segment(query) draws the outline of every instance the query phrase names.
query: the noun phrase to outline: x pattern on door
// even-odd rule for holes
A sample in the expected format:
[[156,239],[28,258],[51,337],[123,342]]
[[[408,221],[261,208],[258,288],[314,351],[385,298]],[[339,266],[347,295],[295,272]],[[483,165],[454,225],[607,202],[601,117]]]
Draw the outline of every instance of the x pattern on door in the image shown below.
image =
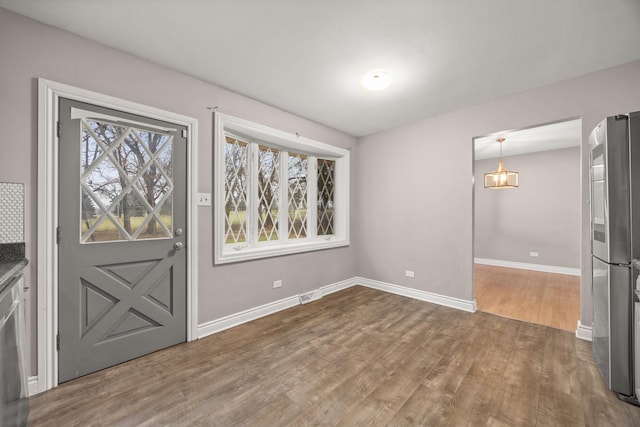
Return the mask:
[[[147,329],[163,326],[164,321],[169,322],[173,313],[173,283],[171,271],[163,269],[152,272],[162,260],[150,260],[131,264],[95,266],[84,271],[81,278],[83,303],[82,308],[82,338],[90,341],[92,345],[114,338],[118,338]],[[110,325],[108,330],[94,330],[94,325]],[[136,296],[131,303],[132,292]],[[126,303],[120,302],[128,299]]]

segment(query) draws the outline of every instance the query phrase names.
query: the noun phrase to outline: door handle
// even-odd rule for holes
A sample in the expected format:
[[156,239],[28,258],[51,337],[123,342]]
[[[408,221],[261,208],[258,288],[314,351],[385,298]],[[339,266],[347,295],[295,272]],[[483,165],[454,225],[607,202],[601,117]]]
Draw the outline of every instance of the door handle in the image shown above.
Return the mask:
[[177,242],[174,244],[174,248],[175,250],[179,250],[183,249],[184,245],[182,242]]

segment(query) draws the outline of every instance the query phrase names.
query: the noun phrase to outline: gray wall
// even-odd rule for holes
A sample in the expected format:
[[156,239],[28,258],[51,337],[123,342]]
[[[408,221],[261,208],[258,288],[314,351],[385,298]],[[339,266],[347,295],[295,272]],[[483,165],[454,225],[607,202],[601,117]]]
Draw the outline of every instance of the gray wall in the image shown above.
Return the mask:
[[[37,175],[37,78],[44,78],[197,118],[199,122],[198,192],[212,192],[212,116],[206,106],[219,106],[222,112],[338,146],[353,148],[352,159],[357,158],[355,138],[195,79],[4,10],[0,9],[0,99],[0,181],[22,182],[26,184],[27,199],[25,232],[27,256],[30,261],[26,275],[29,303],[32,356],[32,370],[35,374],[36,265]],[[212,211],[210,207],[200,207],[198,212],[199,232],[199,319],[201,323],[304,292],[355,276],[355,251],[353,247],[335,249],[216,267],[212,263]],[[272,289],[272,280],[283,279],[283,288]],[[352,178],[351,195],[356,193]],[[351,213],[355,217],[355,202]]]
[[[581,196],[581,323],[591,325],[590,261],[589,242],[588,183],[586,173],[588,166],[588,153],[586,143],[591,129],[606,116],[640,109],[640,60],[626,65],[576,78],[417,122],[398,128],[362,138],[356,164],[358,192],[356,209],[360,213],[357,224],[358,272],[370,278],[469,300],[473,299],[473,214],[472,207],[473,185],[473,138],[510,129],[520,129],[559,120],[582,117]],[[404,269],[415,270],[415,279],[404,278]]]
[[[497,169],[498,159],[479,160],[475,162],[475,233],[474,256],[480,258],[572,268],[580,268],[580,147],[576,147],[528,154],[504,157],[504,164],[507,169],[519,172],[519,188],[501,190],[485,189],[483,183],[484,173]],[[531,250],[539,253],[539,257],[530,257]]]

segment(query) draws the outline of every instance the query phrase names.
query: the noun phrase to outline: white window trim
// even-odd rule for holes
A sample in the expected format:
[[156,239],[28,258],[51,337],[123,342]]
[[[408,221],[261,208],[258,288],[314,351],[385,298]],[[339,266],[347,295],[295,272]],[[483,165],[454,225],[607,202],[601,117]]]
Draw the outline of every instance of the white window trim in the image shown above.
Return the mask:
[[[222,264],[346,246],[350,245],[349,221],[350,151],[345,149],[279,130],[221,113],[214,112],[214,162],[213,166],[214,194],[214,264]],[[222,208],[225,204],[225,132],[230,132],[250,142],[255,141],[286,151],[290,151],[335,161],[334,212],[334,234],[329,236],[319,236],[302,239],[285,239],[248,246],[236,250],[225,244],[225,216]],[[308,224],[311,231],[316,229],[316,214],[312,212],[316,204],[310,196]],[[281,209],[280,224],[287,224],[285,212]],[[316,177],[316,171],[309,169],[310,178]],[[288,235],[288,225],[283,232],[281,229],[281,235]],[[280,200],[287,200],[283,190]],[[254,210],[252,201],[250,209]]]

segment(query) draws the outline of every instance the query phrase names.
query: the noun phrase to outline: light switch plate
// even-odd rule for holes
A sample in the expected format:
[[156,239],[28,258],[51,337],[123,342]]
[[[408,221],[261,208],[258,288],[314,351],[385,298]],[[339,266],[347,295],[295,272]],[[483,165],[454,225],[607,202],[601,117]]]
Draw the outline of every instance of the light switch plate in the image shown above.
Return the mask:
[[211,194],[209,193],[198,193],[197,196],[197,202],[198,206],[211,206]]

